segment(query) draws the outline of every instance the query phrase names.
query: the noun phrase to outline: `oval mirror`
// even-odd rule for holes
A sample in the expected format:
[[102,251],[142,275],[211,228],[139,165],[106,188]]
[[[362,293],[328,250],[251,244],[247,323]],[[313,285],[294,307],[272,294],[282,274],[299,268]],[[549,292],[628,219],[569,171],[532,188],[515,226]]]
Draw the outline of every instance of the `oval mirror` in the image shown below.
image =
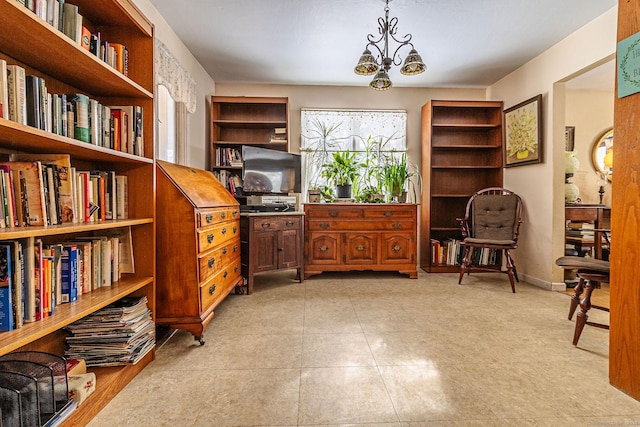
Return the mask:
[[595,142],[592,148],[592,162],[595,169],[598,174],[610,181],[612,180],[613,162],[613,128],[606,130],[602,135],[601,134]]

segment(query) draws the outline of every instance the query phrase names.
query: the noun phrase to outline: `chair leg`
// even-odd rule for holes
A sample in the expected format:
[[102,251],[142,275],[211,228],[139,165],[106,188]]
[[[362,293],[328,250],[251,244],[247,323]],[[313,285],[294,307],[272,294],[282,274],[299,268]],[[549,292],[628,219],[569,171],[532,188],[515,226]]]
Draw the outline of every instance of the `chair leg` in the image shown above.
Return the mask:
[[471,257],[471,253],[473,248],[469,246],[465,246],[463,256],[460,268],[459,279],[458,285],[459,284],[461,284],[463,277],[465,272],[469,273],[469,261]]
[[583,278],[580,276],[579,281],[574,290],[574,294],[571,298],[570,304],[570,308],[568,316],[568,320],[572,320],[572,318],[580,302],[580,298],[583,291],[585,282]]
[[513,294],[514,292],[515,294],[515,283],[513,283],[517,280],[517,276],[515,272],[515,266],[509,252],[509,250],[505,250],[505,254],[507,273],[508,274]]
[[578,342],[585,325],[587,324],[588,316],[588,312],[591,307],[591,295],[594,288],[597,284],[590,280],[586,280],[585,290],[585,296],[580,303],[581,309],[577,316],[575,330],[574,329],[573,345],[576,346]]
[[510,263],[512,268],[516,283],[517,282],[519,282],[519,278],[517,273],[517,269],[515,263],[514,263],[509,250],[505,250],[505,255],[507,259],[507,262]]

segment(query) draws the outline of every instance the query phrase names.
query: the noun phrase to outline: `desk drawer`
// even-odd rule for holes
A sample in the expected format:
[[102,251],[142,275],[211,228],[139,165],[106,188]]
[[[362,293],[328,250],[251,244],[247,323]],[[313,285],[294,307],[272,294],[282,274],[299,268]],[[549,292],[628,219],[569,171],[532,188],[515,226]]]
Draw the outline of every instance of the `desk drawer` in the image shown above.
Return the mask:
[[233,259],[239,256],[240,252],[240,242],[239,238],[237,238],[227,242],[227,243],[209,252],[202,254],[198,257],[199,271],[199,276],[198,280],[200,284],[205,281],[219,271],[224,266],[228,264]]
[[391,219],[384,221],[379,220],[377,221],[372,219],[366,220],[308,220],[308,231],[334,231],[351,230],[366,231],[393,230],[398,231],[403,230],[410,231],[414,230],[414,225],[413,220],[407,219]]
[[379,209],[374,208],[365,210],[364,213],[364,218],[392,219],[399,218],[414,218],[416,213],[414,206],[403,208],[401,208],[396,205],[392,207]]
[[364,208],[359,208],[353,207],[345,208],[341,206],[340,208],[332,207],[317,207],[315,206],[311,208],[307,207],[305,213],[308,218],[329,218],[342,219],[363,218],[364,214]]
[[208,228],[214,226],[222,221],[226,221],[238,219],[240,213],[238,207],[225,207],[227,208],[204,209],[196,211],[197,223],[197,228]]
[[212,277],[211,280],[207,281],[200,285],[200,293],[201,311],[205,311],[212,304],[234,283],[237,283],[240,277],[241,265],[240,257],[238,257],[231,263]]
[[232,221],[204,230],[198,232],[198,253],[204,252],[214,247],[224,243],[238,236],[239,236],[239,226],[238,221]]
[[262,219],[258,218],[254,219],[253,226],[253,231],[269,231],[276,230],[299,229],[301,223],[301,219],[299,216],[291,217],[271,217]]

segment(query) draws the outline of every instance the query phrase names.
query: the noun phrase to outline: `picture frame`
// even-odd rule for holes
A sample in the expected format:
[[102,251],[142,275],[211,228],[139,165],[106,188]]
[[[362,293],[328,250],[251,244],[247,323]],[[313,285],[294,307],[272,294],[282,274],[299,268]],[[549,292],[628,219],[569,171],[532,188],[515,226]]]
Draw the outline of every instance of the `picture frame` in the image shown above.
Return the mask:
[[575,127],[573,126],[566,126],[565,129],[565,151],[574,151],[575,145]]
[[504,167],[510,167],[538,163],[542,163],[543,148],[542,103],[542,94],[539,94],[516,105],[504,110],[504,138],[503,151]]

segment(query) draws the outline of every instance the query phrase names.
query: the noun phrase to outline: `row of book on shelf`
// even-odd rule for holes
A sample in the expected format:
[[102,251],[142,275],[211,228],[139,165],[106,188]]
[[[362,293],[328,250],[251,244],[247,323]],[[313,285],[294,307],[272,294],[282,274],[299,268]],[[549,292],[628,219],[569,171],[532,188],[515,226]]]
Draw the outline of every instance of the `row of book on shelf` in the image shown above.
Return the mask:
[[287,141],[286,127],[278,127],[280,128],[275,128],[273,134],[271,134],[269,138],[269,142],[276,143],[286,143]]
[[68,137],[97,146],[144,157],[143,107],[138,105],[104,105],[83,93],[61,94],[49,93],[45,78],[26,74],[25,68],[15,64],[9,64],[0,58],[0,117],[62,136]]
[[234,196],[239,195],[243,195],[243,182],[240,174],[227,170],[214,170],[213,173],[220,183]]
[[93,236],[74,237],[66,241],[55,243],[44,243],[41,238],[30,237],[0,242],[0,331],[8,331],[21,328],[25,323],[36,322],[53,315],[59,305],[77,301],[80,297],[98,289],[111,286],[126,273],[134,273],[133,248],[129,227],[116,229]]
[[0,228],[5,228],[29,226],[45,226],[69,223],[87,223],[107,220],[128,219],[128,177],[124,175],[117,175],[115,171],[103,171],[97,170],[83,171],[71,166],[70,156],[66,154],[38,154],[18,153],[9,155],[10,161],[0,163]]
[[50,25],[67,36],[76,43],[110,66],[126,76],[128,72],[129,53],[128,48],[124,44],[103,40],[99,31],[91,31],[93,26],[79,11],[78,6],[63,0],[17,0],[17,1]]
[[234,148],[228,147],[217,147],[215,151],[215,166],[226,166],[239,167],[243,166],[243,161],[242,156],[241,149]]
[[[441,241],[434,239],[431,240],[431,265],[461,265],[464,252],[464,248],[459,239],[451,238]],[[476,248],[473,253],[473,258],[470,262],[474,265],[493,265],[499,263],[501,254],[500,250],[485,248]]]

